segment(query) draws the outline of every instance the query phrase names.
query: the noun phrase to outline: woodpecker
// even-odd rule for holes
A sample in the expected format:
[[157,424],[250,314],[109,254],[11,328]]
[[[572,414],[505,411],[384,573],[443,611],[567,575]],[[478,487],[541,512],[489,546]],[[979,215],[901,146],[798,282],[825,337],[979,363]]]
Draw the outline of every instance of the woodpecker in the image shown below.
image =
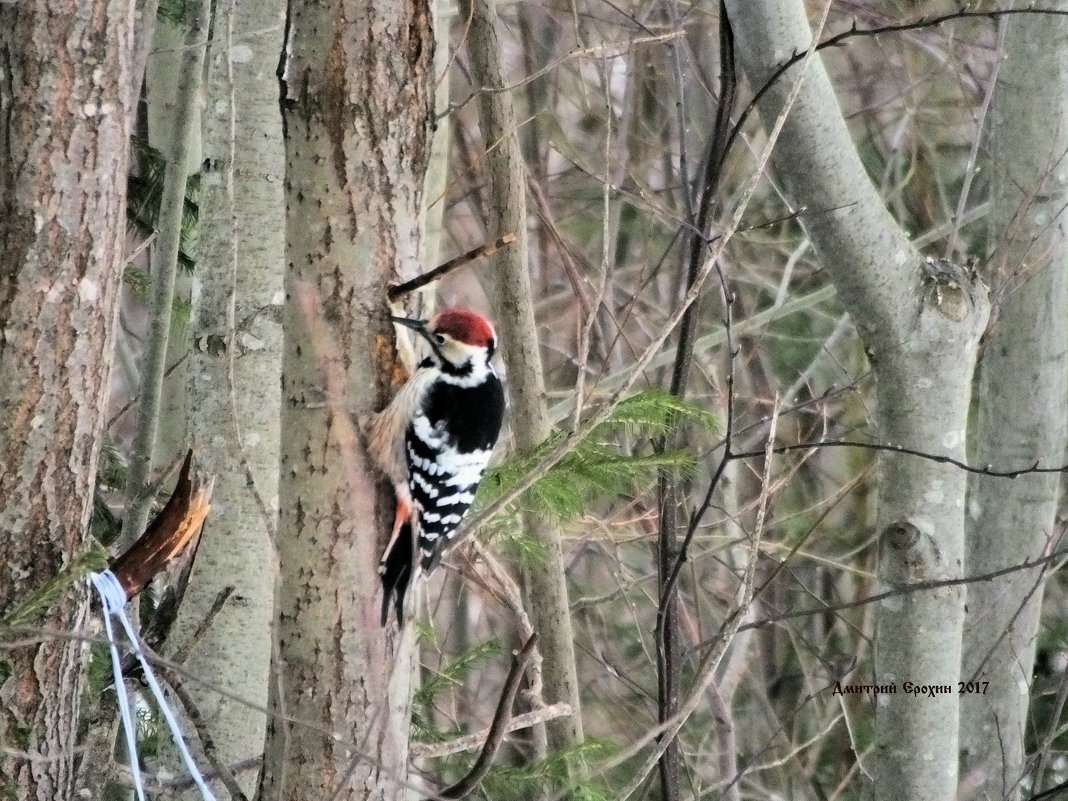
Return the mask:
[[482,316],[466,309],[445,309],[428,322],[393,316],[393,322],[415,330],[429,345],[430,353],[422,360],[388,407],[373,418],[369,433],[370,450],[379,468],[392,482],[396,499],[396,513],[391,537],[378,568],[383,582],[382,625],[387,622],[390,598],[394,600],[398,621],[403,624],[403,602],[415,561],[412,547],[419,545],[419,570],[424,576],[434,568],[472,502],[498,436],[506,407],[502,384],[491,364],[497,341],[493,326]]

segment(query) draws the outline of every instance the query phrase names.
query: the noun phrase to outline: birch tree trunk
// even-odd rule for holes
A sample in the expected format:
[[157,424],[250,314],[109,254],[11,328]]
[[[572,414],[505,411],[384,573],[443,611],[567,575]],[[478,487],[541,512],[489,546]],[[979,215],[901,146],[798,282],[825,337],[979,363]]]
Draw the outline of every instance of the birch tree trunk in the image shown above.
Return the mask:
[[[485,88],[479,95],[479,119],[485,145],[490,209],[490,239],[511,232],[518,238],[514,246],[497,254],[493,280],[504,355],[508,366],[507,388],[510,406],[511,427],[518,450],[530,453],[549,437],[551,429],[545,405],[545,390],[527,261],[526,182],[514,108],[508,93],[487,88],[504,86],[497,16],[494,0],[462,0],[461,15],[471,19],[469,49],[475,82]],[[539,635],[546,703],[564,702],[571,704],[574,714],[546,724],[550,748],[561,750],[580,745],[583,737],[573,636],[560,532],[549,520],[527,516],[524,521],[527,532],[541,544],[545,557],[525,564],[527,594],[533,623]]]
[[[924,262],[888,212],[864,170],[849,135],[826,71],[814,62],[780,136],[773,163],[792,205],[809,209],[801,221],[865,342],[877,381],[877,441],[963,459],[971,381],[978,340],[987,320],[988,306],[984,289],[962,270],[944,265],[945,274]],[[878,697],[874,757],[875,799],[952,799],[957,791],[958,695],[964,590],[954,586],[919,592],[907,590],[910,584],[962,576],[965,476],[957,467],[892,453],[881,458],[878,519],[880,549],[879,576],[884,587],[902,592],[879,605],[874,682],[898,685],[898,693]],[[754,89],[764,85],[778,62],[807,49],[812,36],[800,0],[731,0],[727,4],[747,76]],[[766,127],[776,120],[797,69],[787,72],[760,104]],[[954,691],[929,697],[907,694],[903,682],[950,687]]]
[[[0,615],[7,614],[83,551],[94,489],[119,286],[123,266],[125,184],[128,138],[132,125],[132,2],[105,0],[78,3],[30,0],[0,6],[0,309]],[[37,644],[2,650],[0,656],[3,690],[0,694],[0,795],[25,801],[66,801],[75,797],[73,780],[84,649],[82,641],[45,637]],[[88,600],[82,585],[71,588],[32,623],[32,631],[72,632],[81,629]]]
[[[1063,214],[1068,197],[1068,71],[1065,44],[1068,39],[1068,20],[1043,15],[1013,17],[1006,21],[1005,53],[992,106],[991,160],[994,172],[993,242],[997,243],[988,280],[1000,303],[980,362],[973,462],[1001,467],[1058,466],[1063,462],[1066,441],[1068,309],[1068,222]],[[989,681],[989,692],[965,698],[961,716],[961,772],[980,797],[1016,799],[1023,770],[1025,727],[1045,571],[1037,567],[969,585],[962,679]],[[969,487],[967,569],[969,574],[984,574],[1039,558],[1055,538],[1059,475],[1026,475],[1013,480],[974,476]],[[1066,2],[1049,7],[1068,8]]]
[[[167,17],[156,20],[151,49],[145,72],[145,117],[147,121],[149,146],[164,154],[174,153],[178,114],[186,115],[187,123],[180,126],[185,137],[187,182],[200,171],[202,126],[200,79],[191,106],[185,109],[177,108],[181,100],[178,90],[183,73],[182,63],[191,54],[185,47],[185,28]],[[184,457],[190,441],[188,392],[190,377],[189,367],[190,335],[189,320],[172,320],[169,328],[159,408],[159,420],[153,462],[166,466]],[[176,271],[172,308],[191,299],[191,278],[188,271],[180,268]],[[149,275],[159,276],[163,270],[160,248],[148,248]],[[189,192],[185,192],[180,199],[182,215]],[[159,220],[163,220],[167,212],[161,209]],[[191,3],[185,13],[191,13]]]
[[449,112],[450,94],[450,30],[451,16],[455,13],[448,0],[432,0],[435,42],[433,69],[434,79],[433,111],[435,123],[431,140],[426,177],[424,184],[425,229],[424,267],[428,272],[440,264],[443,241],[446,235],[444,223],[450,147],[451,143]]
[[393,499],[375,473],[352,419],[383,407],[389,395],[394,356],[385,290],[389,280],[421,270],[423,182],[429,147],[433,42],[430,7],[425,1],[366,3],[344,0],[311,3],[291,0],[287,13],[288,37],[281,88],[286,151],[286,257],[279,533],[276,542],[280,562],[271,706],[261,790],[262,799],[391,799],[403,797],[408,751],[412,626],[400,637],[395,628],[379,626],[381,587],[376,567],[392,525]]
[[160,205],[159,235],[152,252],[152,287],[151,320],[146,354],[144,359],[137,408],[137,423],[131,450],[126,492],[126,510],[123,522],[123,541],[128,545],[142,532],[147,524],[153,498],[152,474],[162,407],[164,382],[188,171],[190,131],[198,118],[197,109],[209,23],[209,0],[196,0],[188,4],[180,72],[175,91],[175,110],[172,135],[163,154],[166,159]]
[[[271,536],[276,526],[279,446],[280,378],[282,345],[281,312],[284,241],[283,173],[284,157],[275,70],[282,43],[283,3],[278,0],[256,0],[242,3],[220,2],[214,21],[209,63],[204,127],[199,226],[200,255],[194,280],[193,329],[189,394],[192,434],[202,469],[215,476],[211,515],[170,641],[183,644],[204,619],[219,593],[228,587],[234,591],[204,636],[192,646],[184,666],[191,674],[210,680],[210,689],[191,681],[186,684],[214,741],[217,758],[225,764],[234,764],[261,754],[267,721],[261,711],[216,692],[216,688],[263,707],[267,701],[275,561]],[[236,777],[249,797],[255,789],[255,771]]]

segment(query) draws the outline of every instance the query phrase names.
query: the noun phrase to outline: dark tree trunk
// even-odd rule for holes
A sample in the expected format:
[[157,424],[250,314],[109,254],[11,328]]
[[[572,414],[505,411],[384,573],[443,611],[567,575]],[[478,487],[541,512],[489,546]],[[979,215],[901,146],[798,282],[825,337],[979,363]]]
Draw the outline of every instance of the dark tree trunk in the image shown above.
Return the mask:
[[[128,137],[131,126],[131,1],[86,0],[82,3],[27,0],[0,6],[0,260],[0,614],[9,614],[77,555],[85,544],[103,422],[114,316],[123,263],[124,215]],[[58,801],[74,797],[75,742],[83,660],[83,642],[43,636],[38,643],[0,652],[4,688],[0,696],[0,737],[8,749],[0,761],[0,789],[5,797]],[[46,607],[32,625],[34,631],[70,632],[81,627],[87,596],[80,586]]]

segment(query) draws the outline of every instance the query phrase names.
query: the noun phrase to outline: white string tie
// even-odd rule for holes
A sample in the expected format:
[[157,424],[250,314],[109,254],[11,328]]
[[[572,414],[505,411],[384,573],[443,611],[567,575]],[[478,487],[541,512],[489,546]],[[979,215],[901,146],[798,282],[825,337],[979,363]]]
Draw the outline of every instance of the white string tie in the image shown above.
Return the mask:
[[140,770],[136,747],[136,733],[128,696],[122,676],[121,660],[112,624],[112,616],[120,622],[125,632],[131,650],[137,657],[142,667],[144,676],[154,696],[157,706],[167,723],[174,741],[193,780],[200,790],[203,798],[212,801],[216,800],[192,758],[177,720],[167,701],[141,646],[140,640],[124,610],[128,599],[118,579],[110,569],[100,573],[90,573],[89,578],[100,596],[104,612],[104,620],[111,658],[113,679],[129,754],[130,766],[138,801],[146,801],[143,779]]

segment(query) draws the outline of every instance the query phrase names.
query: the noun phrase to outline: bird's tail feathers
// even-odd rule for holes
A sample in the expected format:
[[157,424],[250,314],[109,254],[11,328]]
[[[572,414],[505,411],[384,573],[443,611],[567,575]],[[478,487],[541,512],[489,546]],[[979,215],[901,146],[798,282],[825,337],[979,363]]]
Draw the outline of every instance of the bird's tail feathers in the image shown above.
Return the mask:
[[414,560],[413,547],[413,534],[410,516],[399,520],[392,539],[383,555],[379,568],[383,589],[383,597],[381,611],[381,625],[385,626],[388,619],[390,600],[393,600],[399,627],[404,624],[403,611],[405,595],[411,580]]

